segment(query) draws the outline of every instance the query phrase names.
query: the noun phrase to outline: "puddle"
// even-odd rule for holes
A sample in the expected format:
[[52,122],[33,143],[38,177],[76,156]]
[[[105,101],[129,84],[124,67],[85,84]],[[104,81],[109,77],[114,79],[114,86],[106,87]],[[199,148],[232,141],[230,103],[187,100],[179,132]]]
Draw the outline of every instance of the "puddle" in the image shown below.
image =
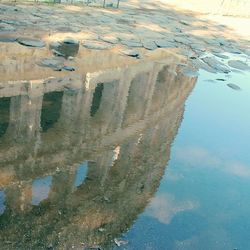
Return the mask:
[[[39,58],[50,51],[39,49],[33,55],[24,48],[21,58],[24,62],[18,79],[18,73],[1,78],[0,102],[0,249],[80,249],[99,246],[104,249],[244,249],[250,248],[247,235],[249,226],[248,220],[250,208],[248,196],[250,171],[249,144],[250,118],[248,114],[250,90],[247,82],[250,78],[249,72],[230,72],[228,78],[222,73],[214,74],[201,70],[197,73],[194,69],[185,68],[185,60],[170,53],[159,57],[155,54],[149,59],[141,60],[100,52],[98,59],[95,52],[86,52],[81,70],[74,72],[55,72],[48,68],[34,66],[34,74],[26,69],[32,56]],[[11,62],[5,59],[4,71],[14,72]],[[81,48],[77,53],[75,68],[80,57],[86,51]],[[236,84],[242,91],[229,88],[227,84]]]

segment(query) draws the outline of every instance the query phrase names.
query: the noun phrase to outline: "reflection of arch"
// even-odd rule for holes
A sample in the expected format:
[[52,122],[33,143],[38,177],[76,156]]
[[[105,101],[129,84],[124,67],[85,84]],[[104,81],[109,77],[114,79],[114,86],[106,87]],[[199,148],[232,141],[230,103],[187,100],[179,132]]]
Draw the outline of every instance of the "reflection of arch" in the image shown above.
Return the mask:
[[99,108],[101,103],[102,93],[104,88],[104,84],[102,83],[98,83],[95,89],[95,91],[93,95],[91,108],[90,113],[91,116],[93,117],[95,115]]
[[1,137],[5,134],[7,129],[9,125],[10,107],[10,97],[2,97],[4,98],[0,98],[0,137]]
[[59,119],[61,110],[63,93],[62,91],[58,92],[59,91],[53,91],[55,92],[46,93],[44,94],[43,99],[41,115],[41,125],[42,131],[46,131],[54,125],[58,120]]
[[127,103],[126,109],[124,114],[124,118],[122,126],[125,127],[139,120],[142,120],[144,116],[146,110],[145,110],[147,103],[147,92],[148,84],[149,72],[145,73],[144,72],[135,76],[135,77],[132,81],[128,92]]
[[156,80],[154,92],[152,97],[151,110],[153,112],[160,109],[164,104],[166,102],[168,89],[166,86],[169,87],[171,86],[168,83],[167,85],[167,80],[169,83],[170,79],[169,74],[168,75],[168,70],[169,66],[164,66],[159,72]]

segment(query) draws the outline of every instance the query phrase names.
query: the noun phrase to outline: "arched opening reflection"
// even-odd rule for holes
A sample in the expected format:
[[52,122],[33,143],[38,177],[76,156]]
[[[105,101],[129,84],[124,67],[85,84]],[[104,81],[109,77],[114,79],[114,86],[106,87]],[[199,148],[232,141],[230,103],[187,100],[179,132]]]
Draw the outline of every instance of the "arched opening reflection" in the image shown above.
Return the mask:
[[58,120],[60,116],[61,111],[62,103],[63,92],[60,92],[57,91],[53,92],[44,94],[43,99],[41,115],[41,127],[43,132],[45,132],[53,126]]
[[95,115],[99,108],[101,103],[102,95],[104,87],[104,84],[102,83],[98,83],[95,89],[95,91],[93,95],[92,103],[91,107],[90,114],[92,117]]
[[5,98],[0,98],[0,137],[1,137],[5,134],[7,129],[9,125],[10,105],[10,97],[3,97]]

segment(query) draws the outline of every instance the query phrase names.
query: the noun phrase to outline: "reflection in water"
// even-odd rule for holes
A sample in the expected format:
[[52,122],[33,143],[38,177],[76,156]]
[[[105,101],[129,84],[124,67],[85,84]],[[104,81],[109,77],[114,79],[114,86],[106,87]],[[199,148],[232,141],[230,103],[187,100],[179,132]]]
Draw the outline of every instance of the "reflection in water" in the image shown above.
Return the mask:
[[34,181],[32,184],[32,205],[37,205],[42,201],[45,199],[47,199],[49,194],[51,182],[52,181],[52,177],[51,176],[47,176],[39,179],[34,180]]
[[[0,218],[0,249],[45,249],[51,246],[55,249],[69,249],[73,246],[78,249],[86,245],[101,244],[104,248],[109,246],[111,241],[129,228],[151,199],[158,187],[170,154],[170,147],[180,125],[184,110],[184,102],[194,86],[196,79],[187,77],[181,74],[176,57],[169,57],[159,63],[147,62],[127,67],[88,74],[85,78],[54,78],[40,82],[31,81],[24,89],[21,82],[12,88],[12,92],[14,96],[10,96],[10,115],[9,124],[0,144],[1,170],[0,174],[1,188],[5,194],[5,209]],[[189,204],[177,204],[177,209],[192,206]],[[5,112],[7,106],[2,107],[1,115]],[[7,92],[1,89],[0,96]],[[178,72],[177,76],[171,72]]]
[[77,55],[79,50],[79,43],[75,43],[75,44],[70,43],[58,42],[58,43],[50,45],[50,49],[54,52],[55,55],[59,55],[64,57],[67,58],[71,56],[73,57]]
[[93,95],[92,103],[90,113],[91,116],[94,116],[98,110],[100,106],[101,102],[101,99],[104,87],[103,83],[98,83],[95,89],[95,91]]
[[75,183],[73,184],[77,187],[79,187],[84,181],[87,175],[87,170],[88,164],[87,162],[83,162],[78,168],[76,172]]
[[59,118],[61,110],[62,100],[63,92],[59,92],[55,91],[56,92],[45,93],[43,97],[43,102],[41,114],[41,127],[43,131],[46,131],[53,126],[53,124],[57,122]]
[[10,98],[8,97],[0,98],[0,137],[2,137],[5,133],[7,129],[9,121],[9,116],[10,102]]
[[2,191],[0,191],[0,214],[1,216],[4,212],[5,208],[5,193]]

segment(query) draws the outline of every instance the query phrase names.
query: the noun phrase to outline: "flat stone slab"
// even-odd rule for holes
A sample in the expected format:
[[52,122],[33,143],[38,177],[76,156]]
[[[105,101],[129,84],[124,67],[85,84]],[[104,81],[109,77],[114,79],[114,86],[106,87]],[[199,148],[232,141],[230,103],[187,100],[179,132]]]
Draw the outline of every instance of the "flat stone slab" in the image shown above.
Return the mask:
[[96,41],[84,41],[83,44],[84,47],[89,49],[102,50],[110,49],[113,47],[110,44],[102,42]]
[[26,46],[33,47],[45,47],[46,43],[45,45],[45,42],[39,39],[25,38],[18,38],[17,41],[19,44]]
[[171,42],[168,41],[163,39],[158,39],[160,40],[156,40],[154,41],[158,47],[163,48],[174,48],[176,47],[175,43]]
[[244,62],[239,60],[229,60],[228,63],[229,66],[236,69],[241,70],[250,70],[250,66]]

